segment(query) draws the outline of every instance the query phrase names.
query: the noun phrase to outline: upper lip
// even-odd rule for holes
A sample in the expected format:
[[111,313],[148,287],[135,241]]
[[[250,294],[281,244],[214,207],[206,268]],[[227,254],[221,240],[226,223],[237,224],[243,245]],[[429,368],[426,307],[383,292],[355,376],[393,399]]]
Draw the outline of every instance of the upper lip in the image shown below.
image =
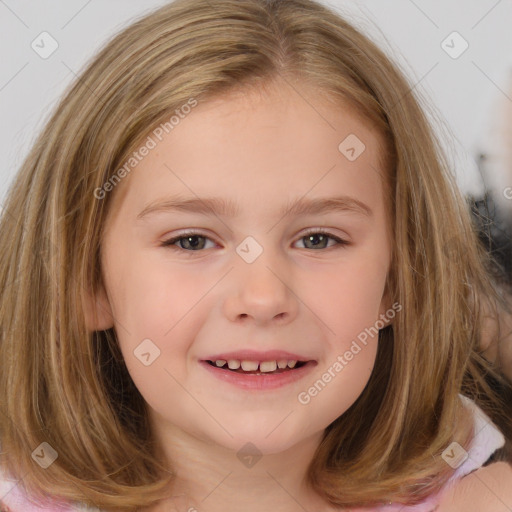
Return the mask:
[[250,361],[255,361],[262,362],[269,361],[292,360],[304,362],[312,360],[311,358],[282,350],[273,350],[261,352],[250,350],[238,350],[233,352],[219,353],[206,358],[205,361],[229,360]]

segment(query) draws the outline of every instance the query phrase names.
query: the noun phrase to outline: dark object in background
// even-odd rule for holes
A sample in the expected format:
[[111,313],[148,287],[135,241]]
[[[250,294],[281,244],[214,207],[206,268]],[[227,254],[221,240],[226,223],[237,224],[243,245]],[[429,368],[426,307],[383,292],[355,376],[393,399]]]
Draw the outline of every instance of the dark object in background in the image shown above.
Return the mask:
[[491,193],[487,192],[483,198],[475,198],[469,195],[467,198],[471,212],[474,225],[478,228],[478,235],[483,245],[493,257],[496,265],[493,269],[493,273],[497,279],[508,287],[512,287],[512,219],[505,219],[503,214],[496,206],[495,202]]
[[[492,193],[486,191],[483,197],[475,198],[470,195],[466,197],[472,216],[473,223],[478,230],[479,238],[484,246],[494,259],[495,264],[492,271],[499,283],[512,293],[512,217],[508,216],[497,206]],[[476,162],[484,183],[491,183],[490,176],[491,172],[488,165],[489,155],[484,152],[477,154]]]

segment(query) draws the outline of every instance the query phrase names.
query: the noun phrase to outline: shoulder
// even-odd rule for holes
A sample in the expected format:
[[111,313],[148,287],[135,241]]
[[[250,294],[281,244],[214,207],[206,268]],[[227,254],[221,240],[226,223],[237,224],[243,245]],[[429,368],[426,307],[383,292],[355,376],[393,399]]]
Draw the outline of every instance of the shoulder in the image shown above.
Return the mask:
[[0,512],[84,512],[102,512],[98,509],[76,504],[68,503],[58,500],[45,505],[41,505],[27,495],[17,481],[6,477],[0,468]]
[[512,465],[505,462],[496,462],[472,472],[461,479],[453,486],[449,488],[444,492],[440,501],[439,512],[457,512],[461,510],[477,510],[481,512],[507,512],[512,510]]

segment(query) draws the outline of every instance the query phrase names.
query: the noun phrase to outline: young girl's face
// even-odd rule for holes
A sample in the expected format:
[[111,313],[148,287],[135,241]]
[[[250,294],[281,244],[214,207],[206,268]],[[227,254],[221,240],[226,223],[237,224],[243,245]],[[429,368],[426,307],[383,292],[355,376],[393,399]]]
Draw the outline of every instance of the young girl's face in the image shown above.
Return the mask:
[[[250,92],[200,104],[164,137],[150,134],[156,144],[118,187],[102,244],[102,263],[107,297],[97,311],[106,326],[109,310],[130,375],[147,403],[154,428],[163,436],[176,432],[238,451],[250,440],[262,453],[277,453],[314,437],[354,403],[369,380],[376,356],[377,339],[364,330],[377,326],[391,306],[383,295],[390,262],[391,243],[388,234],[378,136],[347,107],[330,105],[310,88],[298,92],[285,85],[269,94]],[[249,375],[211,366],[207,361],[225,359],[266,362],[297,360],[310,362],[301,369],[289,369],[274,375]],[[204,207],[214,205],[215,213]]]

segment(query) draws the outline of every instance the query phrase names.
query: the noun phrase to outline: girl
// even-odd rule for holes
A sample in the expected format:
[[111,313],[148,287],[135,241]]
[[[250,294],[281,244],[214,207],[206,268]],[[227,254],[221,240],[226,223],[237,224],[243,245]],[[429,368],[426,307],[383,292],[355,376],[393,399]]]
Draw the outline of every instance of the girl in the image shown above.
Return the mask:
[[331,10],[311,0],[177,0],[133,24],[109,43],[74,84],[47,125],[12,186],[1,224],[0,280],[3,292],[0,308],[2,499],[5,510],[203,511],[423,511],[468,509],[483,511],[511,508],[512,473],[506,459],[511,433],[507,382],[480,354],[484,296],[500,299],[487,272],[489,263],[471,228],[470,217],[409,83],[374,44]]

